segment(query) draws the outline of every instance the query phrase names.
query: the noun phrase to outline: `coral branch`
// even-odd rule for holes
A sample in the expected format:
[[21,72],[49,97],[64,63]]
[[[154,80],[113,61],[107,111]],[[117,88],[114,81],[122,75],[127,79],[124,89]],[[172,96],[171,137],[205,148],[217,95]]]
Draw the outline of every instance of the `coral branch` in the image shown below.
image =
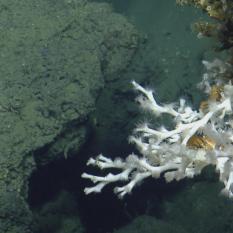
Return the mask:
[[[115,187],[114,192],[121,198],[131,192],[133,188],[143,180],[149,177],[158,178],[162,176],[169,182],[182,179],[186,177],[191,178],[201,172],[204,167],[210,164],[215,165],[217,170],[220,174],[220,180],[224,183],[225,187],[223,193],[230,197],[233,197],[233,137],[232,120],[229,119],[232,115],[233,89],[232,83],[217,79],[230,68],[233,69],[219,60],[214,60],[213,63],[205,61],[203,63],[208,71],[203,75],[203,81],[199,85],[205,92],[209,94],[209,98],[202,103],[199,111],[192,110],[191,106],[187,106],[184,99],[180,99],[179,104],[162,105],[158,104],[153,95],[153,91],[144,88],[134,81],[132,83],[135,90],[141,95],[136,99],[140,106],[150,111],[156,116],[161,116],[164,114],[172,115],[175,125],[174,129],[162,127],[158,129],[150,128],[149,124],[145,123],[136,127],[132,136],[130,136],[129,141],[135,144],[141,155],[130,154],[125,160],[118,158],[113,160],[101,155],[96,158],[90,158],[86,165],[96,166],[102,170],[113,168],[119,172],[116,174],[109,173],[105,176],[97,176],[83,173],[81,177],[91,180],[96,186],[85,188],[85,194],[100,192],[108,184],[118,182],[126,182],[126,184],[120,187]],[[211,86],[212,82],[217,84]]]

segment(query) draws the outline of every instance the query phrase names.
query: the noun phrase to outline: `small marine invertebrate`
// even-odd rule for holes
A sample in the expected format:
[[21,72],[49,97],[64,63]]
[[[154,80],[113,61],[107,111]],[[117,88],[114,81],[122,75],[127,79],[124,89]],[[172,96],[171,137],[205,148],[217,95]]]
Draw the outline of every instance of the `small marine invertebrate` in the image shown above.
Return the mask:
[[206,113],[208,110],[209,106],[209,102],[217,101],[217,102],[221,100],[223,91],[223,86],[221,85],[212,85],[210,88],[209,93],[208,100],[205,100],[201,101],[199,108],[203,113]]
[[216,142],[211,138],[205,135],[194,135],[188,140],[187,145],[188,147],[194,149],[201,149],[201,148],[205,150],[213,150],[215,148],[216,144]]

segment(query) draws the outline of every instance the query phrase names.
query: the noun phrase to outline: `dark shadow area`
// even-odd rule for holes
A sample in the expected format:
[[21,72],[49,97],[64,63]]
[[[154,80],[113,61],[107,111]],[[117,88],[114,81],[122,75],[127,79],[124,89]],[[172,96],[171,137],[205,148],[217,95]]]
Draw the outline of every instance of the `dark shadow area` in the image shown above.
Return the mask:
[[[40,207],[54,201],[57,195],[64,190],[71,194],[74,198],[77,206],[77,211],[83,225],[86,230],[85,233],[102,233],[113,232],[114,229],[117,229],[127,224],[139,215],[146,214],[160,218],[160,213],[161,203],[164,198],[184,187],[185,181],[177,183],[166,184],[164,180],[147,179],[144,183],[134,189],[132,194],[125,196],[125,198],[121,200],[113,193],[113,188],[117,185],[121,185],[120,183],[107,186],[100,194],[95,194],[85,195],[83,191],[85,187],[92,186],[91,182],[81,178],[81,174],[85,171],[98,175],[105,174],[104,171],[99,171],[92,168],[86,167],[86,161],[89,157],[98,153],[95,149],[94,144],[90,142],[95,140],[93,135],[87,144],[83,146],[83,147],[79,154],[75,155],[71,159],[61,160],[39,168],[31,177],[29,187],[29,201],[31,209],[36,213]],[[132,151],[132,147],[126,145],[122,154],[127,154]],[[112,148],[112,151],[107,151],[112,155],[116,154],[117,148]],[[43,149],[39,151],[42,153]]]

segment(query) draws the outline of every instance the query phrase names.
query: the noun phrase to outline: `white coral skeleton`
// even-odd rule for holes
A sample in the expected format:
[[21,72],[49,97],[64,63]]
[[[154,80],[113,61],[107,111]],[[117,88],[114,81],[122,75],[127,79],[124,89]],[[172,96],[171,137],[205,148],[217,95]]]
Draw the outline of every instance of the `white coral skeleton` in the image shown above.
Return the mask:
[[134,143],[141,155],[131,154],[125,159],[117,158],[113,160],[102,155],[89,159],[87,165],[97,166],[101,169],[119,169],[118,174],[109,173],[105,176],[99,176],[83,173],[82,177],[91,180],[95,186],[85,188],[85,194],[101,192],[103,188],[108,184],[121,181],[127,184],[115,188],[114,192],[121,198],[130,193],[135,186],[148,177],[158,178],[164,176],[165,180],[169,182],[182,179],[186,177],[191,178],[196,175],[201,173],[202,169],[208,165],[215,165],[216,169],[219,174],[219,178],[224,184],[225,188],[221,191],[229,197],[233,197],[233,124],[232,117],[233,87],[230,81],[224,81],[223,76],[231,67],[227,64],[217,59],[212,62],[202,61],[207,71],[203,76],[203,81],[198,85],[210,96],[213,84],[218,87],[216,95],[221,95],[217,98],[210,98],[205,101],[204,108],[196,111],[186,104],[185,99],[180,99],[179,104],[169,104],[161,105],[156,102],[153,91],[143,87],[134,81],[132,83],[135,90],[140,93],[137,101],[141,107],[152,112],[156,116],[161,116],[164,114],[168,114],[172,116],[174,120],[174,129],[165,128],[164,126],[158,129],[151,128],[149,124],[145,123],[137,127],[130,138],[130,142]]

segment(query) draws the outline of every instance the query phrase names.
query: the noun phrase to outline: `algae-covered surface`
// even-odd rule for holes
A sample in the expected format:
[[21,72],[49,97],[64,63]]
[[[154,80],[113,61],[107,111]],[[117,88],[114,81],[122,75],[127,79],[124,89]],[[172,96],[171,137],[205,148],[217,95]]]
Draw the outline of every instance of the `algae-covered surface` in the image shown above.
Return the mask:
[[[0,82],[0,180],[0,232],[8,233],[25,232],[33,232],[36,228],[32,220],[32,215],[27,203],[29,178],[33,170],[40,165],[42,160],[44,165],[54,160],[57,156],[68,157],[69,150],[78,150],[85,140],[86,130],[86,124],[89,113],[93,111],[96,99],[105,82],[106,75],[124,68],[130,60],[136,49],[139,37],[138,33],[128,21],[120,15],[113,13],[111,8],[108,4],[90,3],[80,0],[64,0],[52,1],[42,0],[36,1],[26,0],[20,1],[2,0],[0,4],[0,71],[1,75]],[[64,138],[68,138],[67,143],[63,142]],[[54,153],[45,153],[50,150]]]

